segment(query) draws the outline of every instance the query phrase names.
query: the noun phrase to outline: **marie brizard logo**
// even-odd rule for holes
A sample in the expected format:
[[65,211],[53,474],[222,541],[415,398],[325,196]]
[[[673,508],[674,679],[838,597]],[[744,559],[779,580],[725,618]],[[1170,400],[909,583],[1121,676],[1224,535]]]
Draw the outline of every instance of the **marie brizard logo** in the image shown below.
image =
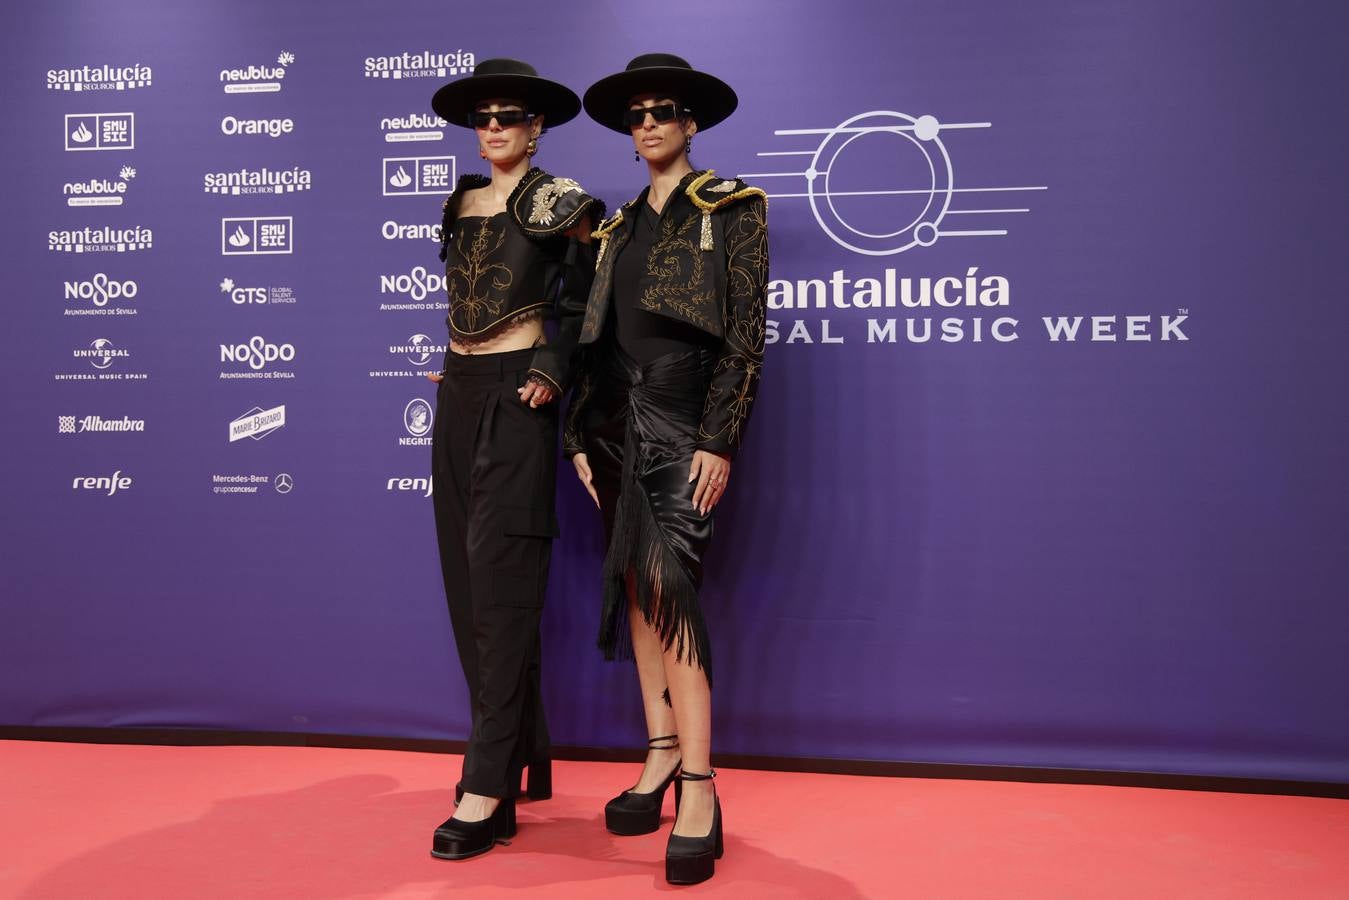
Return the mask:
[[[956,186],[953,162],[942,136],[948,132],[991,128],[991,122],[942,123],[932,115],[915,116],[884,110],[857,114],[830,128],[781,129],[774,132],[778,136],[802,137],[819,142],[811,149],[760,152],[758,156],[808,159],[802,170],[746,174],[745,179],[804,177],[804,192],[775,187],[781,182],[769,183],[769,198],[806,200],[820,229],[839,246],[866,256],[885,256],[935,244],[939,238],[1001,236],[1008,234],[1005,227],[989,227],[989,218],[1028,213],[1030,209],[1015,203],[956,202],[968,195],[1016,195],[1047,190],[1044,185],[975,187]],[[889,184],[877,184],[866,179],[889,179]]]

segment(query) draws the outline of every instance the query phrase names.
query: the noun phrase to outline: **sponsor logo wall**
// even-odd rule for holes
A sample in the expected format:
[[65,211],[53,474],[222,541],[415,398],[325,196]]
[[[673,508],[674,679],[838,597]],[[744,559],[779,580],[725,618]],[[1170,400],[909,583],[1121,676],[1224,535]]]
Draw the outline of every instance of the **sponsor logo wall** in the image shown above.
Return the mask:
[[[882,4],[812,29],[751,3],[697,29],[634,7],[613,12],[625,34],[669,35],[666,45],[625,50],[538,0],[523,0],[516,26],[451,14],[430,2],[344,11],[317,29],[304,5],[212,0],[159,22],[139,1],[76,19],[35,4],[33,44],[13,57],[9,232],[16,324],[9,419],[21,425],[16,503],[33,510],[32,535],[93,533],[87,566],[139,587],[91,614],[105,581],[69,574],[91,633],[225,607],[221,644],[253,647],[257,633],[287,635],[286,652],[247,659],[277,695],[236,692],[243,658],[193,721],[319,731],[463,738],[468,715],[457,685],[437,563],[431,458],[433,435],[480,427],[439,414],[448,304],[440,245],[442,201],[464,173],[487,173],[472,130],[431,112],[433,90],[493,55],[521,56],[579,91],[641,50],[668,49],[725,78],[741,93],[736,115],[693,138],[693,162],[765,189],[772,245],[762,386],[709,558],[705,594],[718,664],[718,749],[727,752],[1091,767],[1097,744],[1137,769],[1241,770],[1186,755],[1206,741],[1163,685],[1185,682],[1183,666],[1140,675],[1128,661],[1163,657],[1132,641],[1150,623],[1255,619],[1263,596],[1304,596],[1331,551],[1305,559],[1236,513],[1250,504],[1323,527],[1307,547],[1324,547],[1340,526],[1297,486],[1338,478],[1310,450],[1293,466],[1275,438],[1295,407],[1338,409],[1332,366],[1312,351],[1346,316],[1292,264],[1253,300],[1265,254],[1292,253],[1293,232],[1339,233],[1308,191],[1262,205],[1260,180],[1228,185],[1225,166],[1274,178],[1290,170],[1279,129],[1249,129],[1249,96],[1281,96],[1280,122],[1311,123],[1300,172],[1342,144],[1291,68],[1252,91],[1186,19],[1134,9],[1112,12],[1139,46],[1164,33],[1193,38],[1192,62],[1153,56],[1084,20],[1072,42],[1045,0],[1016,7],[980,0],[964,15],[937,5],[918,21]],[[559,744],[627,745],[637,718],[580,714],[572,695],[633,699],[630,669],[604,666],[592,653],[601,528],[567,461],[558,459],[558,539],[545,617],[548,676]],[[581,117],[542,134],[534,164],[578,181],[615,211],[646,184],[629,140]],[[1110,685],[1149,680],[1157,687],[1126,721],[1107,721]],[[20,574],[67,571],[74,539],[26,553]],[[1268,574],[1236,571],[1221,598],[1200,565],[1269,558]],[[1211,668],[1244,650],[1176,633]],[[182,674],[150,667],[126,697],[151,697]],[[1085,680],[1064,660],[1085,642],[1105,675]],[[1287,462],[1281,490],[1258,494],[1267,469],[1250,456]],[[1325,306],[1325,317],[1286,341],[1280,322]],[[77,666],[52,689],[79,696],[96,675]],[[1195,93],[1200,62],[1232,92]],[[104,721],[168,721],[149,711],[104,710]],[[10,717],[37,719],[58,705],[47,696]],[[1157,735],[1120,750],[1097,734]],[[1262,228],[1246,234],[1234,209],[1260,211]],[[407,697],[387,710],[369,702],[371,691]],[[1290,711],[1287,734],[1317,733]],[[763,684],[775,686],[766,739]],[[1249,698],[1267,688],[1233,675]]]

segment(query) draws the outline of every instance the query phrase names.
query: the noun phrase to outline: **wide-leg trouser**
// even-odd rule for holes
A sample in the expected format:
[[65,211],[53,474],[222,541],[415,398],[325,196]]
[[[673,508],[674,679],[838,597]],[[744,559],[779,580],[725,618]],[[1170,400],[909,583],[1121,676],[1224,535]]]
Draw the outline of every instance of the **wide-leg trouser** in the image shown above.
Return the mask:
[[455,641],[468,688],[473,720],[460,783],[466,792],[495,797],[515,796],[522,766],[548,757],[549,740],[540,690],[540,621],[556,524],[555,507],[557,403],[531,409],[515,392],[526,380],[533,349],[476,355],[447,354],[445,376],[438,388],[432,447],[433,500],[443,577]]

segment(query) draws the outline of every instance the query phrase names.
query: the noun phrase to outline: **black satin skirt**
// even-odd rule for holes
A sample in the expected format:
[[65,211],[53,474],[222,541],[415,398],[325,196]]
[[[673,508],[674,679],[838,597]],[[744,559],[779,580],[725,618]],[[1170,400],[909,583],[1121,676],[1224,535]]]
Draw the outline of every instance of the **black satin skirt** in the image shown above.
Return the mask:
[[660,636],[666,649],[674,648],[678,658],[701,668],[711,684],[710,646],[698,595],[703,575],[702,560],[713,534],[712,512],[702,516],[692,504],[696,484],[688,480],[715,355],[711,350],[701,349],[663,355],[642,366],[611,342],[601,354],[594,393],[583,423],[587,455],[604,518],[608,541],[604,569],[604,598],[598,642],[607,659],[632,656],[628,614],[629,583],[639,612]]

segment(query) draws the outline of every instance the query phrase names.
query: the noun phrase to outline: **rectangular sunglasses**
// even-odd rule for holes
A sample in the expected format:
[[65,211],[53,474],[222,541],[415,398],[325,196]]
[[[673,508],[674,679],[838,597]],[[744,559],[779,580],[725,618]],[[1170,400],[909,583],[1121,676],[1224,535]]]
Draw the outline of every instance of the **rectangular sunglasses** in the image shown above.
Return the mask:
[[660,123],[668,122],[676,118],[680,114],[688,115],[689,109],[678,109],[674,103],[667,103],[653,106],[627,109],[625,116],[625,121],[629,128],[641,127],[644,123],[646,115],[650,114],[655,122]]
[[514,110],[508,109],[495,112],[481,111],[475,111],[469,114],[468,121],[470,126],[477,129],[484,129],[490,127],[491,120],[495,118],[500,126],[505,128],[530,122],[535,115],[524,110]]

